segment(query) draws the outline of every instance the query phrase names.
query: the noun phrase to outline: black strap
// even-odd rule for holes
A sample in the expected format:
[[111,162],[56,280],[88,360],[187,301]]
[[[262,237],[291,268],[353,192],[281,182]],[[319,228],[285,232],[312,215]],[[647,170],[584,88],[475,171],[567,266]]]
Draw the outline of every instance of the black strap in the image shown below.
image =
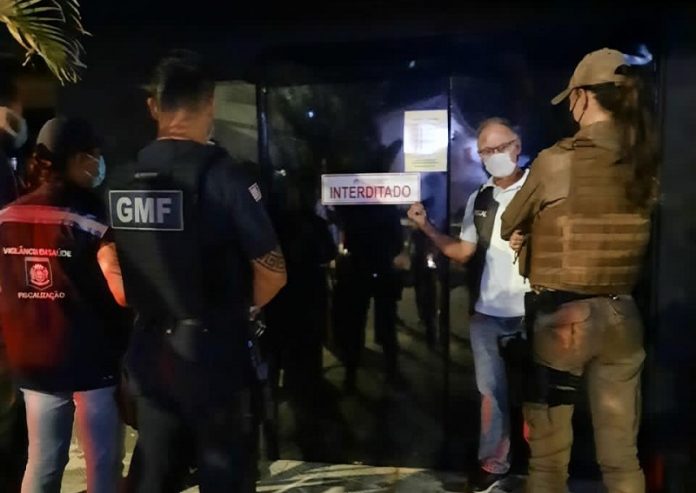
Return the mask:
[[[474,223],[477,231],[478,239],[478,246],[486,251],[489,247],[491,242],[495,218],[499,204],[493,197],[494,187],[489,187],[483,186],[479,191],[475,200],[473,209],[474,217]],[[485,216],[481,216],[480,213],[485,213]]]
[[226,155],[224,149],[214,145],[209,145],[204,149],[209,152],[200,166],[191,166],[192,159],[199,159],[198,153],[201,149],[196,147],[178,156],[168,164],[169,169],[161,169],[142,167],[136,161],[132,174],[130,184],[136,181],[141,182],[155,181],[163,178],[177,181],[189,190],[193,190],[193,196],[194,204],[198,203],[201,192],[201,186],[203,179],[212,165]]
[[566,291],[554,290],[545,290],[538,293],[535,293],[537,310],[544,313],[554,313],[560,306],[564,304],[598,297],[599,295],[578,293]]
[[474,214],[474,223],[477,233],[478,239],[476,251],[473,257],[467,265],[470,306],[470,312],[473,314],[475,305],[480,295],[481,283],[483,272],[485,267],[486,255],[491,241],[495,218],[499,205],[493,196],[494,187],[483,185],[479,190],[475,199],[472,213]]

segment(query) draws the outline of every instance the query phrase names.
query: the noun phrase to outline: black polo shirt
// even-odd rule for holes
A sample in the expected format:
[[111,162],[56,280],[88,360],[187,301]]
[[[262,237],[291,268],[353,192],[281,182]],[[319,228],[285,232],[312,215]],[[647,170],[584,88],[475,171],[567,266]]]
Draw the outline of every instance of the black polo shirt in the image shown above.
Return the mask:
[[[259,185],[250,179],[244,170],[222,151],[205,167],[200,182],[199,213],[200,255],[208,307],[205,319],[208,324],[207,331],[193,334],[194,340],[185,343],[194,346],[199,356],[196,361],[185,360],[176,352],[176,336],[160,329],[155,322],[141,320],[141,326],[136,326],[128,359],[128,366],[137,384],[145,394],[158,396],[163,399],[175,395],[197,393],[201,395],[216,393],[213,389],[222,386],[229,390],[245,385],[249,377],[249,356],[247,348],[247,316],[252,297],[251,261],[265,255],[277,247],[278,241],[264,206]],[[210,158],[206,146],[191,141],[171,140],[157,140],[141,151],[138,157],[138,167],[166,169],[166,162],[179,159],[184,153],[189,160]]]

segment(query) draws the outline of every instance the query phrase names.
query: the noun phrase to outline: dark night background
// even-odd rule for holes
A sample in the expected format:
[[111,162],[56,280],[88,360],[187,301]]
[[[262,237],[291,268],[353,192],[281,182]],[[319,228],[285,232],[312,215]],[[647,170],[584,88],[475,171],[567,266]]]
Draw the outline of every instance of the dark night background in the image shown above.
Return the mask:
[[219,80],[242,80],[270,88],[303,84],[375,84],[392,81],[387,108],[411,104],[416,97],[446,93],[448,77],[452,77],[452,96],[473,123],[490,114],[506,115],[522,126],[527,152],[531,156],[570,131],[562,111],[552,108],[547,101],[566,84],[573,67],[585,53],[607,46],[632,54],[644,43],[655,57],[657,98],[663,142],[662,199],[657,215],[650,276],[642,301],[648,324],[647,335],[649,354],[645,376],[645,424],[643,428],[643,454],[649,468],[667,456],[669,481],[680,482],[686,464],[696,461],[695,390],[696,372],[696,289],[695,284],[696,216],[692,213],[696,187],[696,28],[696,9],[663,3],[606,5],[602,2],[566,2],[528,3],[339,1],[311,4],[294,2],[245,4],[217,1],[178,2],[158,0],[107,1],[83,0],[84,24],[94,36],[85,41],[87,68],[80,83],[60,90],[57,111],[79,114],[91,120],[106,137],[106,154],[111,164],[128,159],[154,135],[146,112],[140,87],[156,59],[174,46],[201,51],[214,66]]

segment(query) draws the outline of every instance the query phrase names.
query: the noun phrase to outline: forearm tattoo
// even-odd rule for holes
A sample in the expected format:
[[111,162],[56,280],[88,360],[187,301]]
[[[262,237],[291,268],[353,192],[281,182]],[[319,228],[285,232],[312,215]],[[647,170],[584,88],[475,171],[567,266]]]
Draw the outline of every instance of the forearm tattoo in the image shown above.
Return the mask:
[[280,248],[276,248],[264,256],[254,260],[258,264],[267,269],[274,272],[283,273],[286,271],[286,266],[284,257],[282,252]]

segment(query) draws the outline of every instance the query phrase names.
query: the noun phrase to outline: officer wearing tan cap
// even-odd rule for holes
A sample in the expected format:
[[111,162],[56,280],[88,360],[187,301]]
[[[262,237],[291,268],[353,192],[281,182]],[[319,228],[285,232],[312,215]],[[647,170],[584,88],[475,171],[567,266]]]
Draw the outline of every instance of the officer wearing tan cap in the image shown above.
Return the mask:
[[534,383],[524,404],[531,452],[528,493],[565,493],[573,435],[571,421],[581,376],[586,375],[598,459],[608,493],[644,493],[644,477],[637,456],[636,438],[640,419],[640,377],[645,356],[640,316],[631,294],[639,276],[650,230],[649,214],[655,195],[657,158],[646,96],[635,68],[627,66],[623,53],[604,48],[586,56],[577,67],[567,88],[553,100],[553,105],[568,100],[569,110],[580,128],[574,137],[562,140],[540,154],[532,166],[530,175],[503,215],[501,234],[519,251],[522,274],[529,278],[533,291],[527,301],[527,315],[534,358]]

